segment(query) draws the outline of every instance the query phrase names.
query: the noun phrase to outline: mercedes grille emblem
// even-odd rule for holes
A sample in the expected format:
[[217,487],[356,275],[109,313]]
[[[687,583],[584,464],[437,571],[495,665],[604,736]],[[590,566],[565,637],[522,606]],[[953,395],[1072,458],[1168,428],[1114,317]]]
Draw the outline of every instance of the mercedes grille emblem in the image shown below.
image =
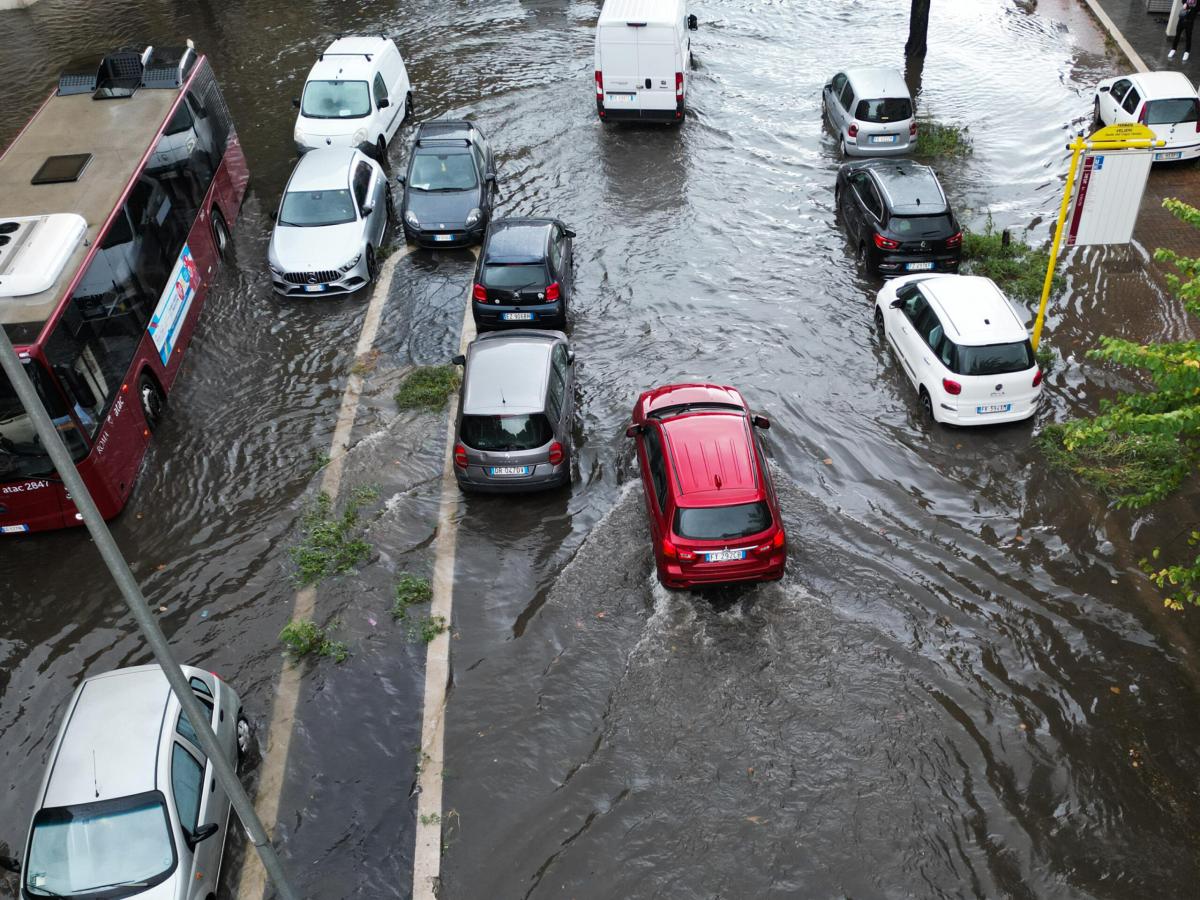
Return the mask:
[[309,273],[307,277],[307,282],[314,285],[318,283],[318,279],[316,273]]

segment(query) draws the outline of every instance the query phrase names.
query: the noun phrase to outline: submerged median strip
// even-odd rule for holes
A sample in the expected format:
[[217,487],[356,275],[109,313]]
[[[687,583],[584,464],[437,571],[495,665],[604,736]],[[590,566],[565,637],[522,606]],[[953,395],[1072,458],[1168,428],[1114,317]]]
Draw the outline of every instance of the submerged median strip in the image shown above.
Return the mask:
[[363,539],[358,517],[360,507],[378,497],[377,488],[361,487],[355,490],[350,501],[340,515],[333,514],[333,503],[329,493],[320,492],[303,517],[304,539],[289,551],[296,566],[296,579],[302,586],[310,586],[329,576],[348,572],[367,559],[372,549],[371,545]]
[[[1036,249],[1026,242],[1008,237],[1002,232],[997,232],[989,215],[983,232],[965,231],[962,251],[963,273],[989,277],[1012,298],[1028,302],[1037,301],[1041,295],[1049,263],[1049,249]],[[1052,288],[1052,296],[1064,287],[1062,276],[1056,272]]]
[[443,409],[450,395],[459,388],[460,376],[456,367],[449,365],[419,367],[410,372],[401,383],[395,397],[398,408],[402,410],[421,410],[433,412]]

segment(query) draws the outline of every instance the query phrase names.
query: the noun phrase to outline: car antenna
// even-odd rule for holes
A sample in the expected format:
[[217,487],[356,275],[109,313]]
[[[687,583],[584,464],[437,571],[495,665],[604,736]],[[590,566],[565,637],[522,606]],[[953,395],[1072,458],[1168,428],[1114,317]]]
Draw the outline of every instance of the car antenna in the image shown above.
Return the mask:
[[100,792],[98,783],[98,779],[95,750],[94,747],[92,752],[93,760],[93,772],[94,792],[97,799],[100,797]]
[[715,485],[718,490],[722,488],[722,482],[719,474],[714,475],[714,479]]

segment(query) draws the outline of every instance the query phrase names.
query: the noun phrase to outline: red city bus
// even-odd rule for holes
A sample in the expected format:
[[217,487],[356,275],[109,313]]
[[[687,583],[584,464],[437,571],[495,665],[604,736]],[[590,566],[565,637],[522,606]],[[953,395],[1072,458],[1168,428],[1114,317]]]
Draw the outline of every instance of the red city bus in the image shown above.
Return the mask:
[[[112,517],[123,509],[198,320],[207,292],[230,245],[230,227],[236,222],[250,174],[225,101],[206,58],[197,54],[189,41],[187,47],[123,49],[63,72],[57,88],[0,158],[0,318],[103,516]],[[80,524],[80,518],[6,376],[0,371],[0,533],[22,533]]]

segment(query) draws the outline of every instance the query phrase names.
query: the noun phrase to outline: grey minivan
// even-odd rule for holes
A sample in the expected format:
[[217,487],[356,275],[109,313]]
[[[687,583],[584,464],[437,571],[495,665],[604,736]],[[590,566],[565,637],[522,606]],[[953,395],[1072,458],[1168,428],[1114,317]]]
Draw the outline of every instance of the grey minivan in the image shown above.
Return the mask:
[[466,491],[513,492],[547,489],[568,483],[571,478],[571,431],[574,409],[574,356],[563,333],[556,331],[517,329],[481,335],[469,345],[465,356],[454,357],[453,363],[464,367],[454,447],[454,469],[459,486]]
[[823,110],[838,138],[843,156],[849,157],[898,155],[909,152],[916,144],[917,126],[913,101],[903,77],[896,70],[879,67],[866,67],[845,70],[834,75],[824,87],[822,96]]

